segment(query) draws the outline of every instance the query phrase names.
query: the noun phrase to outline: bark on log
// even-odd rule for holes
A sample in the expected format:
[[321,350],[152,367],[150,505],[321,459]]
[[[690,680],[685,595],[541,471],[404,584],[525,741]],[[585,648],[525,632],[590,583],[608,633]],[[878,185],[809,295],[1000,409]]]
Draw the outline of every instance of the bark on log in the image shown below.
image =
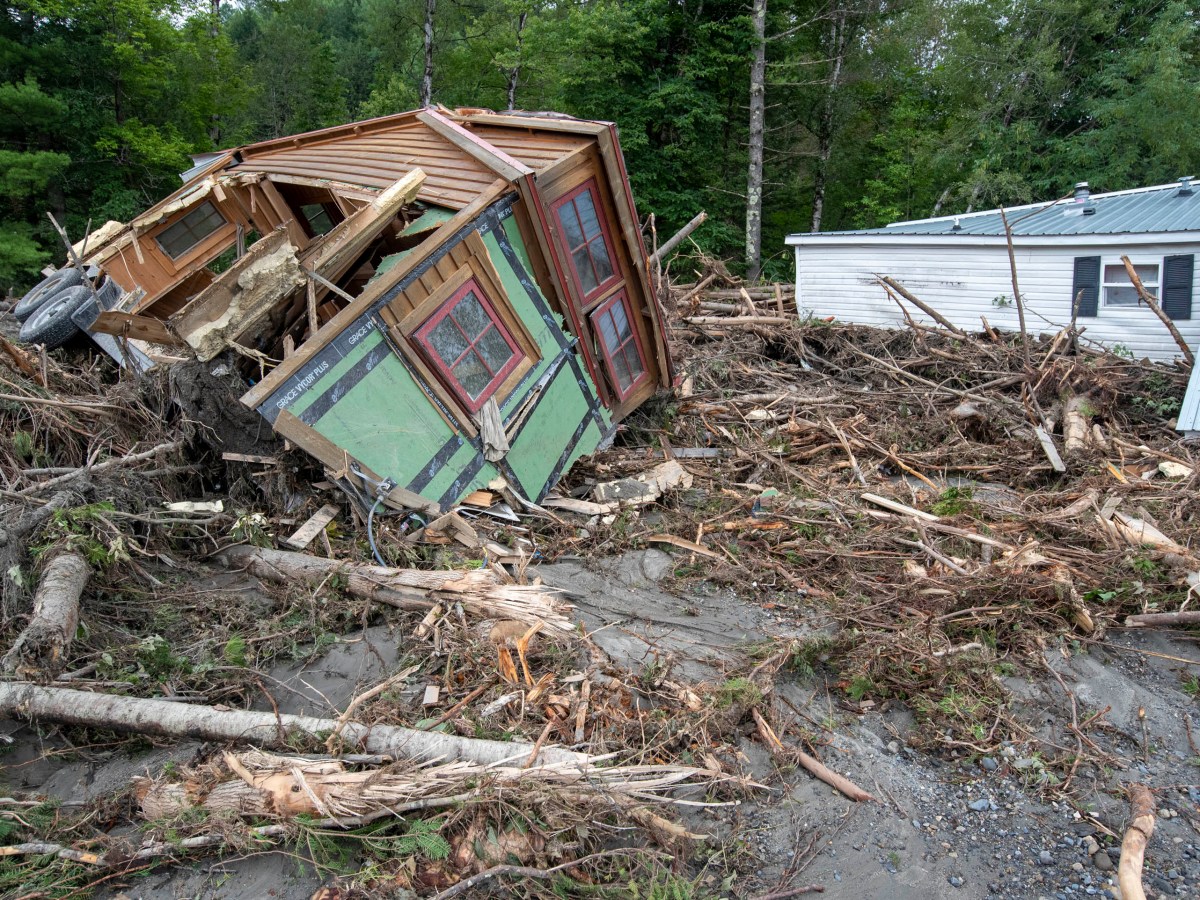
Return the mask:
[[688,236],[707,219],[706,211],[702,211],[673,236],[660,246],[656,252],[648,259],[652,265],[663,260]]
[[0,621],[7,621],[13,614],[18,598],[25,596],[24,588],[13,578],[19,568],[27,549],[27,538],[47,521],[58,510],[66,508],[76,501],[76,496],[71,490],[58,491],[45,505],[25,514],[10,525],[0,525],[0,576],[3,580],[0,601]]
[[54,557],[45,570],[35,595],[32,618],[0,663],[0,669],[26,677],[44,679],[59,674],[64,667],[65,653],[73,639],[79,622],[79,599],[92,571],[86,560],[77,553],[67,552]]
[[[177,738],[250,743],[258,746],[286,749],[297,734],[318,741],[318,735],[331,732],[338,724],[334,719],[244,710],[222,710],[209,706],[87,692],[64,688],[0,682],[0,716],[103,728]],[[486,765],[528,757],[534,748],[531,744],[466,738],[442,733],[417,731],[399,726],[346,724],[342,732],[345,743],[363,752],[418,759],[466,760]],[[541,750],[536,764],[586,765],[590,757],[551,746]]]
[[1146,847],[1153,833],[1155,824],[1153,795],[1145,785],[1135,783],[1129,786],[1131,809],[1131,821],[1122,839],[1120,863],[1118,867],[1118,884],[1123,900],[1145,900],[1146,896],[1141,879]]
[[343,577],[345,590],[354,596],[411,611],[428,611],[440,599],[451,599],[462,603],[465,609],[483,616],[514,619],[530,626],[540,621],[562,633],[573,632],[573,625],[555,602],[559,594],[551,588],[536,586],[502,585],[490,569],[463,571],[431,571],[393,568],[346,562],[298,553],[239,545],[222,550],[215,558],[226,567],[243,569],[262,579],[283,583],[299,580],[318,582],[334,574]]
[[919,299],[899,282],[889,276],[881,275],[875,275],[879,282],[891,288],[907,300],[912,303],[957,337],[968,338],[966,334],[933,308]]
[[1200,611],[1183,611],[1170,613],[1153,613],[1133,615],[1126,617],[1124,625],[1131,628],[1160,626],[1191,625],[1200,624]]

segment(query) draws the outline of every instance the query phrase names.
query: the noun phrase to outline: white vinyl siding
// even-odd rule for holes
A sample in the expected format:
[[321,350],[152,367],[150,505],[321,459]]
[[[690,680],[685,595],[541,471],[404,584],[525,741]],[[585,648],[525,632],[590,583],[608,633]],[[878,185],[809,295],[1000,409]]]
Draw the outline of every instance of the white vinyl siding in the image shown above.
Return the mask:
[[[905,325],[902,312],[875,281],[874,274],[890,275],[961,329],[980,332],[984,316],[994,328],[1019,330],[1007,249],[1003,241],[963,240],[954,236],[881,240],[871,236],[830,238],[804,235],[796,246],[796,279],[797,305],[801,314],[871,325],[896,327]],[[1200,240],[1190,234],[1191,243],[1138,243],[1134,237],[1121,246],[1068,243],[1024,244],[1019,237],[1015,248],[1016,266],[1030,332],[1051,335],[1070,323],[1075,257],[1100,255],[1106,264],[1127,253],[1136,264],[1151,261],[1160,266],[1165,256],[1200,252]],[[1137,358],[1165,360],[1177,357],[1180,351],[1160,321],[1145,306],[1107,306],[1101,303],[1096,316],[1078,319],[1085,340],[1127,349]],[[1195,318],[1175,323],[1191,347],[1200,346],[1200,313]],[[919,323],[934,324],[922,311],[907,304],[909,314]],[[1192,296],[1200,303],[1200,268],[1197,264]]]

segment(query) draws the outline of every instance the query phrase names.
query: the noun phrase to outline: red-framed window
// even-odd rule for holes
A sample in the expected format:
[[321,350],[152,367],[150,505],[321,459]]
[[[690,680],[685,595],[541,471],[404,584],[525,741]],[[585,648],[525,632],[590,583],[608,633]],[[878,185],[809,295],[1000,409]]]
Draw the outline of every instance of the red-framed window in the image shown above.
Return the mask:
[[413,337],[438,374],[457,395],[471,412],[477,412],[526,357],[475,280],[471,277],[414,332]]
[[631,323],[625,292],[622,290],[606,301],[591,314],[591,321],[620,400],[624,400],[648,375],[640,340]]
[[557,200],[553,205],[563,243],[571,260],[574,279],[585,304],[620,279],[607,222],[600,204],[596,181],[590,180]]

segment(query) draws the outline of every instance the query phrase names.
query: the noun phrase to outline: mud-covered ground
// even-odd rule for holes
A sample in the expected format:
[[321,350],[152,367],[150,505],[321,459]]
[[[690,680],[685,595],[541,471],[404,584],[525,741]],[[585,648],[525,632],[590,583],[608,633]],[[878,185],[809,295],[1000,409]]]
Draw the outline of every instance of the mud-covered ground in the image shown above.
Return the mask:
[[[710,835],[696,853],[691,895],[753,897],[804,885],[821,885],[828,897],[940,898],[1116,896],[1115,867],[1128,808],[1122,785],[1139,780],[1155,789],[1161,812],[1147,856],[1145,882],[1150,896],[1197,896],[1200,871],[1196,770],[1185,718],[1196,704],[1182,659],[1200,658],[1192,636],[1145,631],[1112,632],[1101,644],[1047,646],[1044,655],[1076,697],[1078,720],[1109,706],[1104,727],[1086,730],[1108,762],[1099,767],[1085,762],[1074,775],[1072,801],[1059,800],[1039,755],[1020,743],[1004,744],[996,755],[932,755],[908,746],[915,718],[900,702],[854,706],[818,667],[806,679],[786,674],[776,680],[774,703],[782,722],[800,722],[821,736],[820,755],[827,765],[876,795],[880,803],[853,803],[797,767],[780,770],[746,724],[720,753],[722,763],[768,788],[739,804],[689,813],[690,829]],[[530,572],[571,593],[579,618],[609,656],[636,671],[654,661],[672,666],[672,677],[709,691],[731,671],[740,671],[764,639],[808,635],[832,627],[816,610],[763,609],[752,586],[737,590],[701,582],[682,597],[667,590],[676,561],[651,549],[598,563],[571,558]],[[6,792],[40,792],[71,806],[121,794],[132,777],[187,763],[201,748],[193,743],[146,742],[132,755],[123,741],[72,748],[54,731],[2,723],[0,730],[14,742],[3,756],[0,786]],[[96,896],[143,898],[309,898],[329,878],[301,853],[280,851],[203,857],[103,884]],[[318,659],[273,668],[268,679],[281,712],[337,713],[352,696],[390,673],[408,636],[382,624],[343,637]],[[1047,743],[1073,746],[1071,701],[1050,673],[1005,678],[1021,708],[1015,712]],[[202,586],[253,595],[254,585],[225,574]]]

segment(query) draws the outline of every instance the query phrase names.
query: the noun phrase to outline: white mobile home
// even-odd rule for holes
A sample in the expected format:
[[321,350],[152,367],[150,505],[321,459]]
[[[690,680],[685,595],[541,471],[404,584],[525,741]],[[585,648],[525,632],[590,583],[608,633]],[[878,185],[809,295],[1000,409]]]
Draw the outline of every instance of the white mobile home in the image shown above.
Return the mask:
[[[1129,351],[1134,357],[1164,360],[1179,356],[1179,349],[1163,325],[1140,301],[1120,258],[1129,255],[1146,289],[1160,298],[1162,306],[1192,348],[1200,345],[1200,311],[1193,318],[1193,298],[1200,295],[1200,268],[1194,264],[1200,249],[1200,186],[1185,178],[1173,184],[1091,196],[1085,183],[1078,186],[1073,200],[1012,208],[1005,211],[1011,227],[1020,292],[1025,303],[1027,327],[1035,333],[1053,333],[1070,323],[1074,311],[1084,339]],[[994,328],[1018,329],[1006,236],[999,209],[968,214],[897,223],[878,229],[789,235],[787,243],[795,248],[797,306],[802,314],[880,326],[904,325],[903,313],[875,276],[890,276],[961,329],[979,331],[984,317]],[[920,310],[905,304],[917,322],[931,322]]]

